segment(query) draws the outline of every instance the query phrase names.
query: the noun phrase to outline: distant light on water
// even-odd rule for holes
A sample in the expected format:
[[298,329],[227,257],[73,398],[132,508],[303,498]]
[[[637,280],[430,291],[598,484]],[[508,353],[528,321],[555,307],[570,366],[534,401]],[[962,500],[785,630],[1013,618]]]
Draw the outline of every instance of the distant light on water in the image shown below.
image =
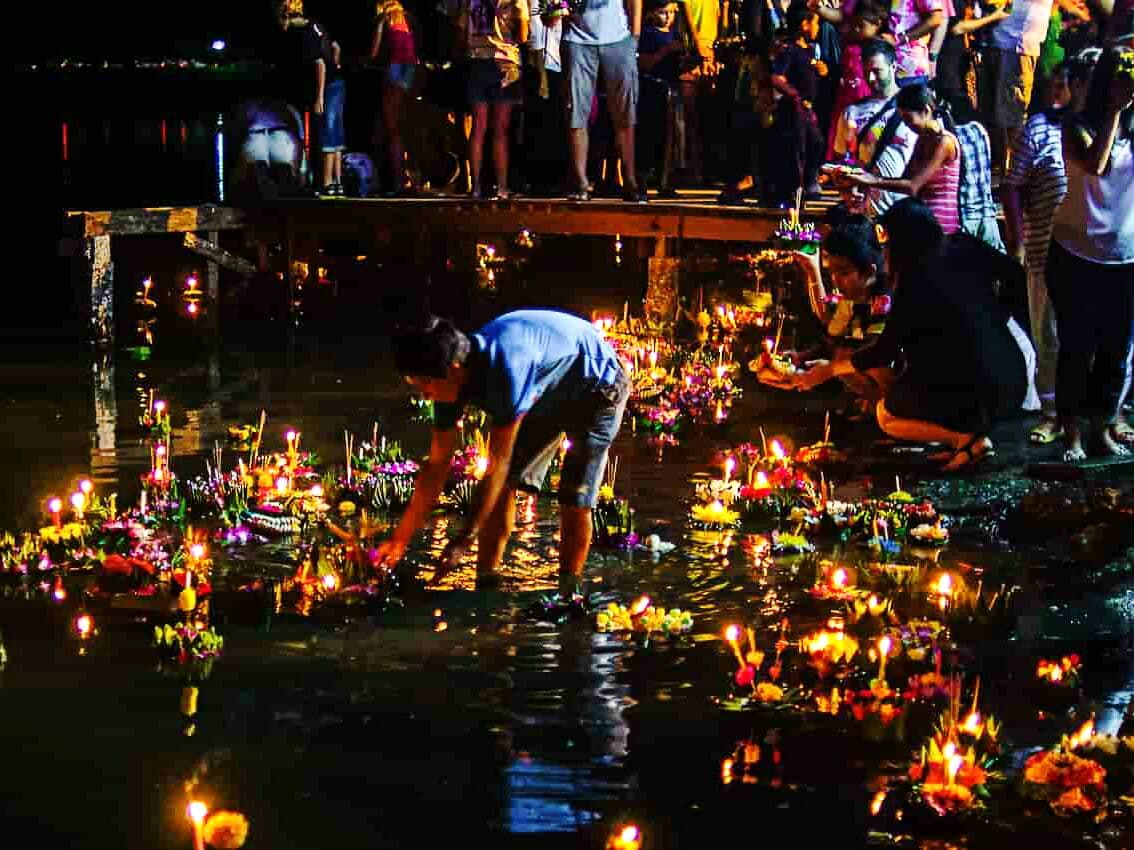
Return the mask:
[[215,52],[221,52],[225,50],[227,46],[225,40],[219,38],[212,41],[210,48]]
[[218,199],[222,204],[225,199],[225,176],[223,115],[218,113],[216,124],[215,144],[216,162],[217,188]]

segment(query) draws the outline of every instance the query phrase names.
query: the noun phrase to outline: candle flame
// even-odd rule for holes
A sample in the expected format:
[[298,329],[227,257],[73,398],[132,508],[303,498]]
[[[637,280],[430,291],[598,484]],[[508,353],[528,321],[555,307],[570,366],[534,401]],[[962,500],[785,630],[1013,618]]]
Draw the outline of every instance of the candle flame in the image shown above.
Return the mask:
[[953,580],[950,574],[946,573],[940,577],[937,586],[937,591],[942,596],[950,596],[953,591]]
[[762,469],[756,473],[754,485],[756,489],[766,489],[770,488],[770,484],[766,474]]
[[79,489],[83,494],[88,495],[93,491],[93,483],[88,479],[83,479],[79,484]]
[[321,484],[316,484],[312,486],[310,491],[310,495],[315,498],[321,498],[324,494],[324,490]]
[[975,735],[979,733],[981,728],[981,717],[978,712],[974,711],[968,714],[961,727],[963,731]]
[[81,637],[86,638],[92,631],[93,622],[90,616],[86,614],[82,614],[76,620],[76,629]]
[[947,777],[949,785],[953,785],[964,760],[960,755],[955,754],[948,757],[946,764]]
[[479,480],[487,473],[489,461],[487,456],[482,455],[478,455],[475,463],[474,472],[474,476]]
[[162,400],[158,400],[154,402],[154,410],[159,413],[164,411],[166,407],[166,403]]
[[644,595],[635,602],[631,612],[632,616],[638,616],[642,614],[650,607],[651,601],[649,596]]
[[727,627],[725,634],[727,640],[731,643],[738,642],[740,635],[740,627],[734,624]]
[[731,476],[736,466],[736,459],[730,456],[726,459],[725,464],[725,470],[726,476]]
[[879,653],[883,658],[888,657],[892,648],[892,639],[887,634],[880,639],[878,646]]
[[1068,745],[1070,749],[1075,749],[1088,743],[1095,736],[1095,730],[1093,717],[1084,723],[1077,732],[1068,739]]
[[275,484],[277,492],[281,495],[286,494],[291,483],[287,477],[281,476],[276,480]]
[[323,575],[322,582],[325,589],[329,591],[332,591],[336,588],[338,580],[336,575],[330,573]]
[[190,548],[190,553],[193,559],[200,560],[206,555],[206,549],[204,545],[200,543],[195,543]]
[[842,588],[846,586],[848,579],[847,571],[844,568],[840,567],[832,573],[831,581],[834,588]]
[[52,497],[48,503],[48,508],[51,513],[59,513],[62,509],[63,504],[61,499],[57,497]]
[[86,502],[86,495],[81,492],[74,492],[70,498],[70,502],[75,511],[80,512],[84,509]]
[[887,795],[887,791],[878,791],[874,797],[870,805],[870,811],[872,815],[877,816],[881,810],[882,806]]
[[208,813],[208,808],[205,803],[198,801],[193,801],[188,804],[187,815],[190,820],[197,824],[203,823]]
[[769,445],[772,456],[779,460],[783,460],[786,456],[785,451],[780,441],[773,439]]
[[293,443],[296,439],[297,434],[294,430],[290,430],[285,433],[285,438],[288,443]]

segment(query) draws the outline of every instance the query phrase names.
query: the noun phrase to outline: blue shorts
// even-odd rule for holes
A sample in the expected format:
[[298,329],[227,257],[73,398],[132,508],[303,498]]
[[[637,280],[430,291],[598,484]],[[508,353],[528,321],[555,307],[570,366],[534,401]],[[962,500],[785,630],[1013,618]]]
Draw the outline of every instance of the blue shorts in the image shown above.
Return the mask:
[[412,88],[416,73],[416,65],[407,63],[396,63],[385,66],[383,78],[386,85],[402,89],[407,92]]
[[557,415],[528,415],[521,424],[513,451],[508,486],[531,492],[538,492],[566,434],[572,445],[565,455],[560,473],[558,500],[561,505],[592,508],[596,505],[606,466],[610,447],[619,430],[630,392],[630,380],[623,372],[614,383],[597,387],[590,396],[573,405],[569,411],[557,411]]
[[503,75],[496,61],[488,59],[474,59],[469,62],[467,88],[468,100],[470,104],[516,104],[522,100],[522,87],[518,81],[506,87],[503,86]]
[[343,119],[345,96],[345,79],[339,78],[326,83],[324,95],[324,111],[321,117],[320,130],[320,148],[323,153],[332,153],[345,151],[345,130]]

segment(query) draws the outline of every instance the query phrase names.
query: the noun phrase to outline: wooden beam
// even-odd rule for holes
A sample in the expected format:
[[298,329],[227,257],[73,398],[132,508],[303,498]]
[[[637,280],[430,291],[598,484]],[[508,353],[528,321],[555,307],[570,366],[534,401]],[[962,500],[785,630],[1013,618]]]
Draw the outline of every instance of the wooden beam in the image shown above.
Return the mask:
[[234,208],[205,205],[186,207],[139,208],[110,211],[71,211],[67,213],[69,228],[73,235],[86,238],[115,235],[147,235],[240,229],[245,226],[245,213]]
[[185,248],[194,253],[204,257],[218,265],[245,277],[250,277],[256,273],[256,266],[251,262],[222,248],[210,239],[203,239],[192,233],[185,233],[183,243]]

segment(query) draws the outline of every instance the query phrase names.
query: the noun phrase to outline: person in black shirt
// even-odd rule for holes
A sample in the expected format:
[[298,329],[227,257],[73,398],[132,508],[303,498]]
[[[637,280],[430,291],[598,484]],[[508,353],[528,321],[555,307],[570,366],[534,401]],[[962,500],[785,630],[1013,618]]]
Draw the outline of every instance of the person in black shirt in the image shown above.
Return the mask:
[[790,7],[787,14],[785,39],[774,56],[772,82],[776,89],[799,104],[805,118],[802,129],[802,141],[805,152],[804,185],[808,197],[818,197],[820,193],[817,178],[824,152],[824,144],[814,109],[819,93],[819,78],[829,74],[827,64],[817,57],[816,42],[819,32],[819,16],[804,4],[796,2]]
[[953,471],[968,467],[994,453],[988,431],[993,421],[1020,410],[1027,390],[1027,371],[1024,354],[1008,327],[1008,314],[995,295],[993,283],[998,279],[1005,291],[1022,287],[1023,269],[1007,256],[965,233],[945,237],[930,208],[912,197],[896,204],[880,220],[887,234],[886,262],[893,290],[892,307],[884,331],[874,345],[807,371],[796,379],[797,388],[812,388],[833,377],[880,368],[904,361],[904,368],[875,410],[880,428],[890,436],[903,440],[946,443],[952,450],[943,469]]
[[[338,47],[316,23],[303,16],[303,0],[282,0],[276,6],[278,31],[272,45],[273,70],[270,84],[274,95],[296,108],[301,113],[312,113],[316,116],[314,134],[319,138],[309,140],[309,150],[320,150],[323,154],[323,186],[329,189],[335,182],[335,161],[341,181],[341,153],[345,146],[342,136],[342,80],[338,70]],[[333,188],[330,194],[339,194]]]

